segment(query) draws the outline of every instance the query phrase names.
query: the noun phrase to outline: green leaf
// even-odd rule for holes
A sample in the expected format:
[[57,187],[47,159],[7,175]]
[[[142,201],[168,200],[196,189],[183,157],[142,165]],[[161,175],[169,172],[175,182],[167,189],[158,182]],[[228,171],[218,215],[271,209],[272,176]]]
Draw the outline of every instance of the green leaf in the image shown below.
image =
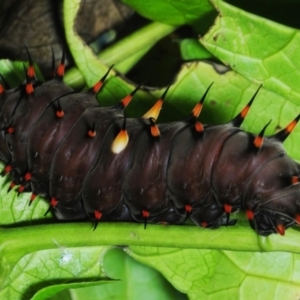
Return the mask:
[[[31,299],[32,300],[40,300],[49,299],[53,300],[57,298],[58,300],[62,299],[66,300],[66,297],[71,297],[69,294],[68,289],[83,290],[90,289],[94,287],[95,285],[98,289],[103,285],[109,284],[112,285],[115,283],[111,280],[101,280],[103,281],[88,282],[84,282],[84,281],[76,283],[72,283],[55,285],[44,288],[38,291]],[[72,300],[72,297],[68,299]],[[86,296],[86,291],[85,294]]]
[[[218,124],[227,122],[240,112],[258,88],[260,86],[235,72],[225,68],[217,64],[211,64],[202,62],[183,65],[181,72],[178,75],[177,80],[170,90],[161,116],[169,120],[179,118],[183,115],[187,115],[197,101],[201,96],[210,83],[215,82],[208,96],[201,117],[204,123],[213,124]],[[247,131],[258,133],[271,118],[273,120],[267,130],[266,134],[271,134],[280,129],[284,128],[292,119],[296,117],[299,109],[297,104],[269,90],[262,88],[259,93],[242,127]],[[300,126],[297,126],[291,135],[285,142],[285,148],[290,156],[300,161],[300,154],[298,150],[297,142],[300,134]],[[173,116],[168,119],[167,115],[171,111]]]
[[[29,299],[39,290],[50,285],[64,284],[67,280],[71,283],[78,282],[79,279],[85,281],[95,281],[95,278],[102,278],[107,279],[101,267],[101,258],[109,247],[70,248],[66,248],[53,239],[53,249],[34,252],[24,255],[13,267],[7,276],[2,277],[0,296],[1,299]],[[51,295],[54,291],[50,289],[42,292]],[[7,254],[6,258],[10,257]],[[61,289],[58,286],[57,290]]]
[[262,83],[268,89],[287,98],[297,104],[300,104],[300,61],[297,49],[300,42],[300,35],[299,31],[251,14],[228,4],[220,0],[214,0],[213,3],[219,11],[219,15],[210,31],[200,40],[203,45],[218,58],[242,75],[257,82]]
[[[51,216],[51,214],[48,216],[44,216],[44,215],[48,208],[48,204],[44,201],[38,201],[39,197],[32,203],[30,207],[28,206],[30,197],[30,193],[24,193],[18,196],[16,191],[12,190],[9,194],[7,191],[9,187],[10,183],[6,177],[0,177],[0,188],[1,186],[0,195],[0,225],[2,226],[14,224],[22,224],[26,223],[30,224],[30,221],[39,221],[40,223],[47,222]],[[1,163],[2,168],[4,167]]]
[[288,253],[264,253],[206,250],[198,250],[194,249],[181,250],[169,248],[131,247],[131,255],[136,259],[158,270],[168,278],[176,288],[184,292],[188,293],[189,299],[229,299],[263,299],[267,300],[278,299],[296,299],[299,293],[300,275],[296,270],[300,262],[300,255]]
[[[121,281],[110,285],[102,286],[101,289],[102,299],[110,299],[114,298],[119,299],[141,299],[141,295],[143,295],[143,299],[179,299],[183,299],[162,276],[153,269],[138,263],[130,257],[121,249],[116,248],[107,252],[104,258],[104,269],[107,270],[107,274],[110,278],[119,279]],[[97,292],[100,292],[99,288]]]
[[211,21],[211,17],[206,18],[210,13],[214,12],[211,3],[207,0],[185,0],[187,1],[167,0],[163,1],[157,0],[146,1],[132,0],[121,0],[125,3],[132,7],[136,11],[143,16],[152,20],[158,21],[164,23],[174,25],[182,25],[187,24],[194,25],[200,22],[201,26],[204,23],[208,23]]
[[[206,286],[215,272],[216,264],[211,250],[184,249],[184,250],[173,248],[138,247],[130,247],[130,252],[131,256],[143,263],[145,263],[158,270],[167,278],[171,281],[174,286],[179,290],[186,293],[193,293],[193,288],[199,291]],[[195,261],[198,264],[195,266]]]
[[127,255],[123,249],[119,248],[113,248],[106,253],[103,259],[103,268],[109,278],[115,278],[115,281],[108,281],[108,284],[98,286],[93,286],[82,288],[71,289],[69,294],[63,293],[58,294],[55,299],[62,299],[58,297],[70,297],[70,299],[130,299],[140,299],[142,294],[144,299],[186,299],[186,297],[175,290],[162,276],[162,275],[153,269],[139,263]]
[[189,38],[191,39],[185,39],[178,41],[180,46],[181,55],[184,60],[194,60],[207,59],[212,58],[212,54],[208,51],[200,44],[199,44],[198,40]]

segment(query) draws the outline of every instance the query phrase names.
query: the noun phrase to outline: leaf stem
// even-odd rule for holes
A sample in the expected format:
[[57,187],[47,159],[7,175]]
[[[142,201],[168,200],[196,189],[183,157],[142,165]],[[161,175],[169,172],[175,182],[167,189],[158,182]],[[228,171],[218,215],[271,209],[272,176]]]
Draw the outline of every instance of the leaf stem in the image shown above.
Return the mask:
[[[128,72],[159,40],[172,32],[177,28],[173,26],[156,22],[154,22],[136,31],[132,34],[121,40],[117,43],[103,51],[98,55],[98,59],[105,65],[109,66],[114,64],[115,69],[122,73]],[[84,78],[78,68],[74,67],[65,74],[64,81],[71,86],[79,86],[84,84]]]
[[57,248],[59,244],[68,247],[80,247],[108,245],[141,246],[183,248],[216,249],[239,251],[284,251],[300,253],[300,249],[298,246],[300,242],[300,236],[298,231],[294,229],[289,229],[285,237],[277,235],[272,235],[268,237],[262,237],[249,230],[248,226],[242,224],[237,226],[221,228],[217,230],[204,229],[194,226],[173,226],[149,225],[145,231],[142,224],[122,223],[100,223],[96,231],[92,231],[92,225],[88,223],[65,223],[63,224],[52,224],[11,228],[4,228],[0,229],[0,249],[1,265],[0,270],[2,274],[0,276],[12,269],[19,259],[25,255],[36,251]]

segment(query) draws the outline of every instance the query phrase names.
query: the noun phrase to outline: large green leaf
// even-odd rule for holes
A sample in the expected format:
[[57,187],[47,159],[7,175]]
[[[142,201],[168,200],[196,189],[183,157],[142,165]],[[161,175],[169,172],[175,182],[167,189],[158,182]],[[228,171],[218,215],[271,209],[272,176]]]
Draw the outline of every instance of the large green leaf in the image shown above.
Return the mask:
[[142,15],[152,20],[154,20],[168,24],[177,25],[181,25],[188,24],[192,25],[196,23],[199,19],[203,19],[207,14],[213,12],[213,8],[211,4],[208,0],[189,0],[185,1],[169,0],[162,1],[158,0],[147,1],[143,2],[138,0],[121,0],[125,3],[129,5]]
[[201,40],[203,45],[216,56],[235,70],[247,78],[263,83],[265,87],[281,95],[298,104],[300,103],[300,89],[299,85],[300,77],[300,64],[299,55],[297,50],[300,42],[300,34],[297,29],[291,28],[285,26],[245,12],[220,0],[214,0],[212,1],[219,13],[214,25],[206,35]]
[[[29,299],[39,290],[50,285],[54,285],[56,290],[62,288],[58,284],[65,284],[63,288],[68,288],[65,282],[73,283],[70,287],[74,287],[79,278],[83,281],[87,281],[85,285],[91,285],[88,281],[104,279],[107,281],[107,278],[104,273],[99,264],[99,258],[107,251],[108,247],[70,248],[66,248],[53,239],[52,242],[54,246],[51,250],[47,249],[26,254],[19,259],[7,275],[1,274],[1,285],[0,299]],[[48,289],[48,291],[43,293],[48,297],[53,294],[53,291]],[[1,273],[3,273],[4,262],[2,262]],[[9,254],[5,256],[9,261]]]
[[131,255],[135,258],[149,265],[158,270],[168,278],[172,278],[172,282],[174,286],[188,294],[190,299],[281,299],[296,299],[299,294],[300,274],[295,270],[300,262],[300,255],[288,253],[270,253],[204,250],[181,250],[169,248],[131,247]]

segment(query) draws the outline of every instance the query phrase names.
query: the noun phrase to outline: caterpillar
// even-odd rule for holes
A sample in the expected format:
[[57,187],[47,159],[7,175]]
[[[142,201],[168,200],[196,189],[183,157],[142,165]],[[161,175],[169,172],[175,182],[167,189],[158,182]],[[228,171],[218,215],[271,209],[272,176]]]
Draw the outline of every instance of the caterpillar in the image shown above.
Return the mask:
[[63,56],[53,78],[43,83],[36,79],[32,58],[28,52],[29,62],[25,72],[25,82],[14,88],[9,88],[3,77],[0,86],[0,159],[6,164],[1,174],[12,178],[8,191],[16,188],[17,192],[31,191],[30,204],[39,195],[49,201],[49,209],[46,213],[52,210],[57,219],[70,221],[89,219],[93,220],[95,229],[100,221],[112,221],[143,222],[145,227],[149,223],[181,224],[188,218],[197,225],[209,228],[216,228],[235,224],[237,220],[230,219],[230,215],[241,210],[245,212],[251,226],[258,234],[266,236],[273,233],[284,235],[286,228],[300,223],[299,180],[300,165],[287,155],[282,145],[300,119],[300,114],[283,129],[274,135],[265,137],[264,133],[269,123],[257,135],[243,131],[240,127],[259,91],[259,88],[241,112],[225,125],[206,125],[198,121],[203,104],[212,84],[208,88],[190,114],[183,121],[156,124],[168,88],[149,111],[141,118],[126,118],[123,113],[140,86],[135,89],[117,104],[110,107],[101,107],[95,97],[101,88],[111,69],[91,88],[84,92],[76,92],[62,81],[65,68]]

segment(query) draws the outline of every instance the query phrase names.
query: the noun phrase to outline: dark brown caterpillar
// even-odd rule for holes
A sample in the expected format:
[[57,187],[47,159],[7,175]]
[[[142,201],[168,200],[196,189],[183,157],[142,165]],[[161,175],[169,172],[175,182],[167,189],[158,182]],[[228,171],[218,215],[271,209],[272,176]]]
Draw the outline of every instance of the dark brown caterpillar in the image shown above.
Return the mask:
[[151,109],[141,119],[125,118],[123,112],[136,92],[137,88],[117,105],[110,107],[100,107],[95,98],[109,72],[89,90],[83,93],[76,93],[62,82],[64,71],[64,57],[53,79],[44,83],[37,81],[32,61],[29,55],[29,66],[26,71],[26,81],[17,88],[7,89],[4,81],[0,88],[0,158],[6,165],[2,175],[10,174],[12,181],[9,190],[18,185],[17,192],[32,191],[30,204],[38,194],[45,197],[57,218],[62,220],[93,219],[96,227],[99,221],[133,221],[157,223],[181,224],[188,216],[197,225],[214,228],[224,225],[235,224],[236,220],[230,220],[230,214],[241,210],[245,211],[252,228],[262,236],[277,232],[282,235],[289,226],[300,223],[300,204],[299,165],[286,155],[282,143],[292,131],[300,118],[296,117],[286,128],[272,136],[264,138],[265,126],[259,135],[244,132],[239,127],[244,119],[258,91],[237,117],[227,124],[211,126],[202,124],[197,120],[209,88],[187,118],[183,121],[159,124],[155,124],[167,90]]

